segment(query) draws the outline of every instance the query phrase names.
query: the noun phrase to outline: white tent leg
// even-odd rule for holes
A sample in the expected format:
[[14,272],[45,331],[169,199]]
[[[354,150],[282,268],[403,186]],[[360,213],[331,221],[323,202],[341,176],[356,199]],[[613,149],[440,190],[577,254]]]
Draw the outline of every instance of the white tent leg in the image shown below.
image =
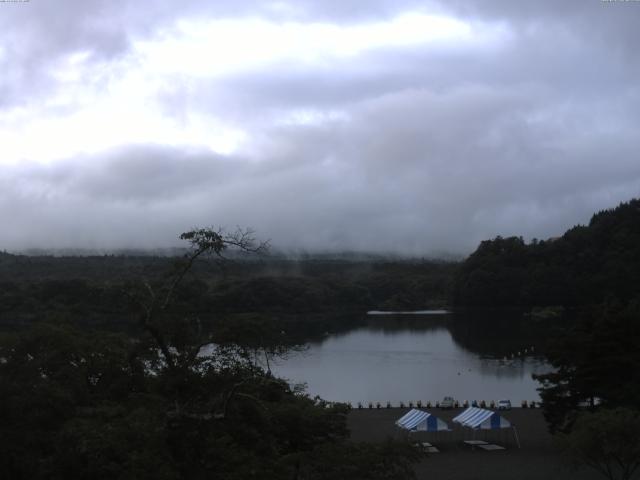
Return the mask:
[[520,446],[519,438],[517,432],[517,430],[515,426],[513,426],[514,437],[516,441],[518,448],[521,449],[521,444]]

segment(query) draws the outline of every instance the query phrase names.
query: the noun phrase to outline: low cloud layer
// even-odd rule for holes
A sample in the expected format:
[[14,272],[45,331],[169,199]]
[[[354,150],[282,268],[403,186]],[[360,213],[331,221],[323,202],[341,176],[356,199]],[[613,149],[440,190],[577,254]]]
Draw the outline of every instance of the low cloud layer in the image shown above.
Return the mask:
[[[588,220],[591,213],[637,196],[640,189],[640,102],[637,22],[640,18],[640,2],[528,2],[519,6],[510,1],[468,2],[369,2],[345,7],[343,2],[247,3],[241,12],[222,2],[189,2],[188,10],[160,0],[139,6],[126,2],[84,2],[64,0],[53,10],[43,2],[0,4],[1,41],[0,66],[6,73],[0,81],[0,216],[8,227],[0,232],[1,249],[80,247],[85,248],[158,247],[176,245],[177,234],[195,225],[250,226],[280,249],[387,251],[416,255],[470,252],[480,240],[500,234],[545,238]],[[330,31],[340,42],[325,38]]]

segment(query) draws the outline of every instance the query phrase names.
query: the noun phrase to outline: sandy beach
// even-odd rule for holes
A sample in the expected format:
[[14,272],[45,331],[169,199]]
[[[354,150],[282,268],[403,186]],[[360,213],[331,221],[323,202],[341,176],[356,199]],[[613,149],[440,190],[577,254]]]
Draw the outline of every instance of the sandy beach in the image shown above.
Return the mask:
[[[410,438],[420,441],[428,441],[439,449],[441,453],[425,455],[423,460],[415,466],[418,479],[460,480],[489,479],[493,480],[512,479],[528,480],[581,479],[589,480],[601,478],[598,473],[587,468],[572,470],[554,446],[552,437],[548,432],[541,410],[515,408],[509,411],[501,412],[517,429],[521,448],[517,447],[513,434],[510,430],[487,432],[477,432],[474,438],[503,446],[506,450],[494,451],[473,450],[462,442],[473,438],[473,432],[456,428],[450,433],[412,433]],[[394,422],[410,409],[391,408],[393,409],[353,410],[348,417],[348,423],[353,441],[382,441],[389,437],[397,439],[406,438],[406,434],[394,426]],[[460,413],[463,409],[445,410],[433,409],[429,410],[423,409],[448,422],[452,426],[451,419]]]

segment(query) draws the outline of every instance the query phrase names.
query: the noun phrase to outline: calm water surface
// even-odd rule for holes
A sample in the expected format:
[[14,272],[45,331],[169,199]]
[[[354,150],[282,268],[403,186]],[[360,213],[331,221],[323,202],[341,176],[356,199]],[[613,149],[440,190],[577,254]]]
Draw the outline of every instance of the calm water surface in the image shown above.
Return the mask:
[[[531,377],[531,373],[546,373],[550,368],[539,359],[524,354],[524,346],[530,338],[508,339],[513,345],[514,359],[507,353],[507,361],[503,360],[505,349],[497,359],[468,350],[469,342],[465,341],[466,348],[454,339],[450,322],[442,322],[426,316],[409,322],[395,318],[373,321],[366,326],[341,334],[327,336],[322,342],[310,344],[307,350],[277,361],[274,373],[294,383],[307,383],[309,393],[331,401],[369,402],[432,401],[440,400],[447,394],[459,400],[495,400],[506,398],[519,404],[521,400],[540,400],[536,390],[538,384]],[[517,356],[517,345],[522,345],[521,355]]]

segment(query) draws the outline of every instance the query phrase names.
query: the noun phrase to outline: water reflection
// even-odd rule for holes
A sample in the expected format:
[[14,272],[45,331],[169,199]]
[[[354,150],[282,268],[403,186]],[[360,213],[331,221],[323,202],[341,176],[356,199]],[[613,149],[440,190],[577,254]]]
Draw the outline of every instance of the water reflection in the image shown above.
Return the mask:
[[455,315],[450,316],[451,321],[448,325],[455,341],[460,347],[486,357],[494,358],[515,357],[532,352],[542,353],[548,329],[541,325],[531,321],[518,310],[487,310],[471,309],[456,311]]
[[390,317],[367,319],[365,326],[327,337],[322,341],[311,344],[307,350],[277,363],[275,373],[297,383],[307,382],[309,393],[334,401],[369,402],[437,400],[448,394],[460,400],[508,398],[515,402],[523,400],[538,400],[537,385],[531,378],[531,374],[547,371],[547,366],[539,359],[527,356],[504,360],[504,356],[530,342],[532,336],[519,334],[514,324],[504,328],[479,324],[468,326],[451,314],[440,317]]

